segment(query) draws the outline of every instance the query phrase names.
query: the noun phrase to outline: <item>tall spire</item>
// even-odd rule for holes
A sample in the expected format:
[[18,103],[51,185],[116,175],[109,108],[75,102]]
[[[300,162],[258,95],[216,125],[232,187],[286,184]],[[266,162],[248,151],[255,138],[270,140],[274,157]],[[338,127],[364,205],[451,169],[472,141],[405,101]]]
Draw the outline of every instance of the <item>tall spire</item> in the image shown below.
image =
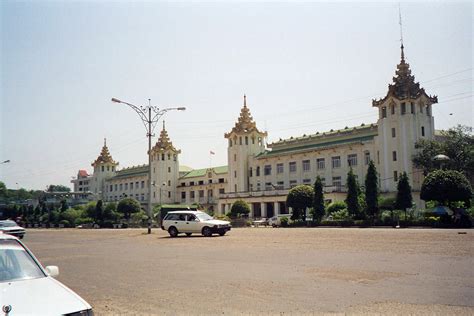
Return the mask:
[[165,127],[165,120],[163,120],[163,127],[158,140],[152,150],[153,151],[170,150],[179,153],[181,152],[175,148],[171,142]]
[[244,93],[244,107],[246,107],[246,96]]
[[108,163],[117,164],[113,159],[110,153],[106,143],[106,138],[104,138],[104,144],[102,148],[101,152],[98,157],[91,165],[94,166],[99,165],[97,164]]
[[[231,132],[235,132],[239,133],[244,132],[249,132],[256,131],[258,132],[266,135],[266,132],[263,133],[258,130],[248,107],[247,106],[246,100],[246,96],[244,93],[244,104],[242,108],[241,109],[240,115]],[[227,137],[231,134],[226,132],[225,137]]]
[[401,6],[399,2],[399,16],[400,34],[401,52],[401,61],[404,62],[404,52],[403,35],[402,21],[401,10]]

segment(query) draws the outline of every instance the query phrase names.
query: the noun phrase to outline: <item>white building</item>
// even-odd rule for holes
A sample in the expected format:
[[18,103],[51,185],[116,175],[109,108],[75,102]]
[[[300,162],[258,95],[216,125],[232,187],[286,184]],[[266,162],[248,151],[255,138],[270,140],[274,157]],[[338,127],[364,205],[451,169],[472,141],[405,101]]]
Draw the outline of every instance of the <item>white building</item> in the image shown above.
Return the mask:
[[[242,109],[235,125],[224,137],[228,140],[228,165],[195,170],[179,165],[179,151],[174,147],[164,127],[156,144],[151,151],[152,159],[152,204],[167,203],[200,204],[219,213],[226,213],[237,199],[243,199],[251,205],[251,217],[269,217],[276,214],[289,212],[285,203],[287,193],[291,187],[301,184],[313,184],[317,176],[321,177],[325,186],[326,198],[333,200],[344,200],[346,177],[351,166],[361,185],[365,178],[369,161],[373,160],[380,175],[380,189],[383,194],[395,194],[399,174],[407,172],[418,204],[423,173],[412,165],[412,157],[415,152],[414,143],[421,138],[432,139],[435,132],[431,106],[437,102],[437,97],[428,95],[415,80],[405,59],[402,45],[401,50],[401,60],[385,97],[372,101],[372,106],[377,108],[378,119],[375,123],[286,139],[267,145],[263,142],[268,133],[258,129],[250,113],[245,95]],[[107,201],[116,201],[124,197],[133,197],[143,203],[147,201],[148,165],[115,170],[119,164],[112,160],[105,143],[102,152],[93,164],[94,172],[92,176],[74,180],[75,188],[79,181],[89,181],[91,191]]]

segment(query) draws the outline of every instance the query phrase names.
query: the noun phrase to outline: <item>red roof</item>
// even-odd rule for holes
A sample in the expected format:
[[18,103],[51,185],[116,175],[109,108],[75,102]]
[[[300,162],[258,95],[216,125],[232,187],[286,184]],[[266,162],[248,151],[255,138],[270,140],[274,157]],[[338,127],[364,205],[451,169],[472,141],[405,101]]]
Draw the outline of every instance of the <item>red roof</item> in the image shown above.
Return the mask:
[[89,175],[86,170],[79,170],[78,175],[79,178],[88,177]]

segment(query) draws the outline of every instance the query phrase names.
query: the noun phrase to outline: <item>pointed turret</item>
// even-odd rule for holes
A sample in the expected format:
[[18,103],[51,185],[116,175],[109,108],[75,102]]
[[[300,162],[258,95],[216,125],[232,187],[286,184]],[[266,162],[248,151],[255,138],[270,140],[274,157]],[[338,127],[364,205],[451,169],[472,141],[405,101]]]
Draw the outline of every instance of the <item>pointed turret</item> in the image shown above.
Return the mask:
[[235,133],[250,133],[254,131],[255,131],[262,134],[265,136],[268,134],[266,132],[262,132],[258,130],[248,107],[247,108],[246,99],[246,95],[244,95],[244,103],[242,108],[238,119],[235,125],[230,133],[226,133],[224,137],[228,138],[230,134]]
[[152,152],[156,152],[167,151],[169,150],[175,153],[181,153],[181,151],[175,148],[170,140],[170,139],[165,127],[165,121],[163,121],[163,129],[161,130],[159,138],[157,142],[153,148],[152,147]]
[[110,153],[106,143],[106,138],[104,138],[104,144],[102,148],[101,152],[98,157],[94,162],[92,162],[91,166],[95,167],[97,165],[105,163],[117,164],[113,159]]

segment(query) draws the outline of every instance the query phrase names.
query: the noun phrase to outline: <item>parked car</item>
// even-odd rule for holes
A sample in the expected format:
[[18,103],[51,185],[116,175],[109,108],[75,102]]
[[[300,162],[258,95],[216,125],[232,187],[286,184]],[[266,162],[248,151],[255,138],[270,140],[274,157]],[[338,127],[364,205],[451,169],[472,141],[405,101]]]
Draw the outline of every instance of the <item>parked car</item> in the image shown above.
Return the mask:
[[169,233],[171,237],[176,237],[179,233],[184,233],[188,236],[192,236],[192,233],[199,233],[207,237],[211,237],[212,235],[217,233],[221,236],[225,235],[225,233],[231,230],[230,222],[215,219],[206,213],[201,211],[171,211],[163,219],[161,228]]
[[0,231],[2,231],[7,234],[15,236],[21,239],[24,237],[25,233],[25,229],[12,220],[1,220],[0,223]]
[[287,218],[289,223],[291,220],[291,214],[281,214],[272,217],[268,219],[268,225],[270,225],[273,227],[277,227],[281,226],[281,219],[283,218]]
[[34,256],[20,240],[13,236],[0,232],[0,305],[5,315],[36,315],[72,315],[91,316],[93,313],[91,306],[84,300],[70,289],[52,277],[59,275],[58,266],[47,266],[45,269]]

